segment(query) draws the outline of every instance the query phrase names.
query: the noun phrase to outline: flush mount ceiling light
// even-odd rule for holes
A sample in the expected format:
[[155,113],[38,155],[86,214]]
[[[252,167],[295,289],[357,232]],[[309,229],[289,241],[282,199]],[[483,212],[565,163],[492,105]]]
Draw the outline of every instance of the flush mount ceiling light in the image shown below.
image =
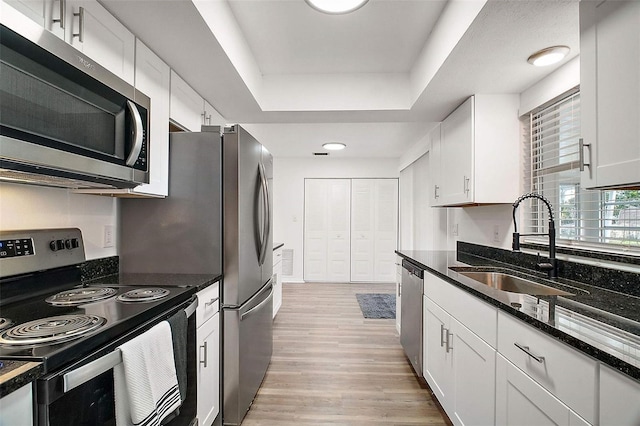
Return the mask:
[[344,149],[346,146],[345,144],[336,142],[332,142],[330,143],[326,143],[322,145],[324,149],[333,151],[340,150]]
[[554,64],[560,61],[566,57],[570,50],[571,49],[567,46],[560,45],[562,46],[554,46],[543,49],[538,51],[534,53],[529,57],[527,61],[531,64],[535,66],[546,66]]
[[310,6],[319,11],[330,14],[344,14],[352,12],[358,9],[368,2],[368,0],[305,0]]

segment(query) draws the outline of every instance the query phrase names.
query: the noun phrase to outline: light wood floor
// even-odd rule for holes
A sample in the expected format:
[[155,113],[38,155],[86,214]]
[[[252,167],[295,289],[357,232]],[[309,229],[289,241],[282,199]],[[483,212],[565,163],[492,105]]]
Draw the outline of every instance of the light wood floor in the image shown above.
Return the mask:
[[393,319],[364,319],[356,299],[355,293],[393,293],[396,286],[387,284],[283,284],[283,303],[274,323],[274,348],[272,360],[264,381],[242,426],[261,425],[447,425],[437,406],[432,400],[429,389],[417,379],[403,352]]

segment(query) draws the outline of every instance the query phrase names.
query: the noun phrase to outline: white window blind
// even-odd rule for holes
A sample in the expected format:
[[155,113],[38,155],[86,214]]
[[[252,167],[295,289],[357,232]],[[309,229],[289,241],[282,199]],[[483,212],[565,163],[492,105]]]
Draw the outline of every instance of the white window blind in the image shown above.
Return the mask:
[[[614,245],[618,248],[626,250],[637,250],[640,255],[640,190],[611,190],[601,191],[580,189],[579,157],[578,150],[580,134],[580,93],[576,92],[550,105],[529,114],[524,121],[526,150],[525,163],[525,190],[542,194],[553,204],[558,243],[569,245],[576,244],[581,245],[602,246],[612,249]],[[548,228],[548,216],[544,203],[532,198],[525,207],[525,219],[522,233],[546,233]]]

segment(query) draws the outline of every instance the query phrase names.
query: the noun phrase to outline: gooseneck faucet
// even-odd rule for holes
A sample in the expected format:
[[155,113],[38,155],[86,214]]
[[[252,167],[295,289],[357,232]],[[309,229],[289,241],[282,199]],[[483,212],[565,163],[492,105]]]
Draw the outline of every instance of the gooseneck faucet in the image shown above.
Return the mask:
[[516,211],[520,203],[526,199],[533,198],[539,199],[547,206],[549,213],[548,240],[549,240],[549,255],[548,262],[540,262],[536,265],[542,270],[547,270],[549,279],[557,278],[558,274],[558,269],[556,257],[556,248],[555,237],[556,239],[555,225],[553,212],[551,204],[546,198],[539,194],[535,193],[528,193],[518,198],[513,205],[513,218],[514,230],[512,247],[513,251],[520,251],[520,236],[541,236],[546,234],[535,233],[533,234],[520,234],[517,232]]

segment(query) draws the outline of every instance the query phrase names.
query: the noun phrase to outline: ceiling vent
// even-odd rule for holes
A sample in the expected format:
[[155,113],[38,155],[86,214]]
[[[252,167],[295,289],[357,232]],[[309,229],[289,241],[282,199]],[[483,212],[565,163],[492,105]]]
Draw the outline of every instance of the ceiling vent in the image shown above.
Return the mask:
[[314,152],[313,155],[316,156],[327,156],[330,154],[327,152]]

